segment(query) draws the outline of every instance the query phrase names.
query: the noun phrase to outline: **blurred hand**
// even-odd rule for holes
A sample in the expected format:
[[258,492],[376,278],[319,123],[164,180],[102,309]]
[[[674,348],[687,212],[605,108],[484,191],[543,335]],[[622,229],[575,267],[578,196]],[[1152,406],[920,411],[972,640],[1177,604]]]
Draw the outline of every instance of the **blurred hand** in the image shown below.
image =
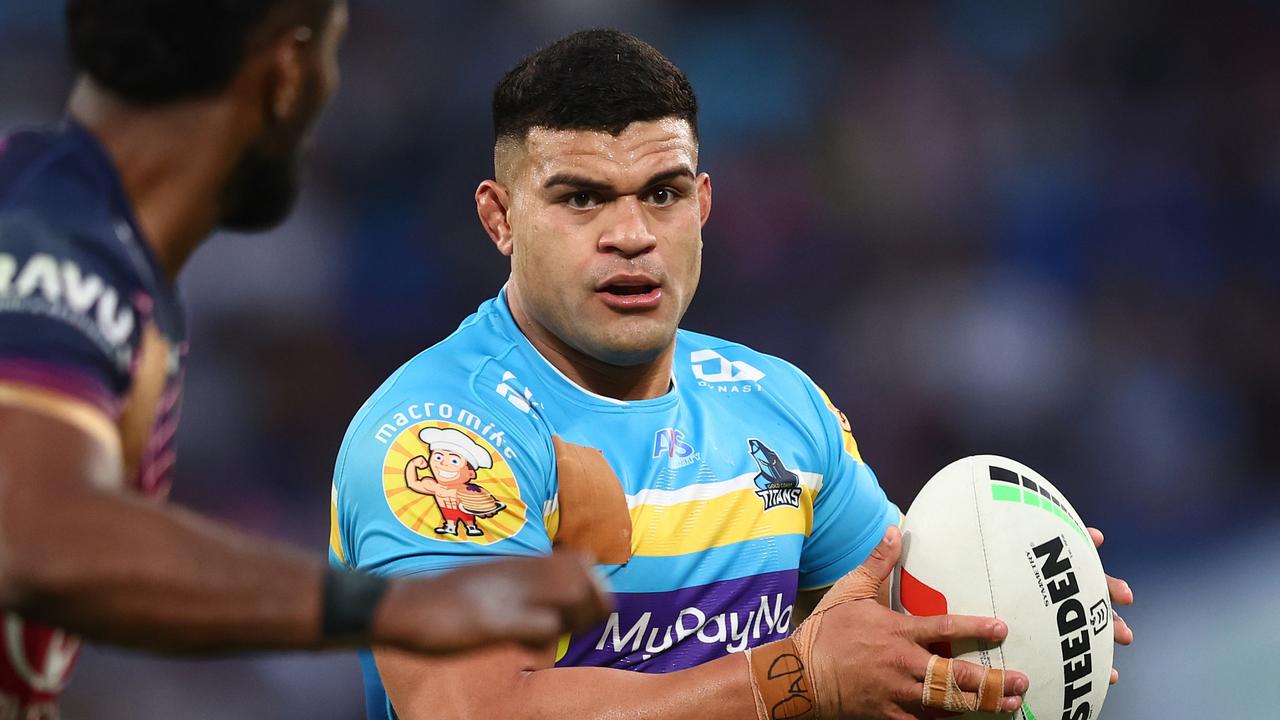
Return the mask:
[[503,642],[515,642],[534,647],[544,647],[564,633],[584,629],[599,621],[613,607],[610,595],[597,579],[588,560],[575,552],[560,552],[548,557],[511,559],[467,567],[425,579],[394,579],[375,612],[372,642],[427,654],[446,654]]
[[[1133,642],[1133,632],[1119,614],[1114,611],[1115,605],[1128,606],[1133,605],[1134,595],[1126,581],[1108,575],[1107,580],[1113,611],[1114,638],[1116,643],[1127,646]],[[1103,534],[1100,530],[1090,527],[1088,531],[1096,547],[1100,549],[1105,539]],[[1117,684],[1119,675],[1117,670],[1113,668],[1111,673],[1110,684]]]
[[[991,617],[954,616],[914,617],[893,612],[876,601],[877,592],[899,559],[902,543],[899,529],[892,526],[864,564],[829,590],[827,594],[851,592],[845,587],[866,587],[852,596],[866,599],[851,600],[825,609],[822,602],[796,632],[797,647],[811,635],[812,648],[810,663],[821,717],[893,719],[925,716],[921,703],[926,670],[932,654],[926,647],[930,643],[975,640],[999,644],[1009,633],[1006,624]],[[1010,670],[1005,673],[1000,709],[1011,713],[1021,706],[1021,697],[1030,684],[1025,674]],[[969,662],[953,661],[954,675],[960,690],[977,693],[985,670]]]

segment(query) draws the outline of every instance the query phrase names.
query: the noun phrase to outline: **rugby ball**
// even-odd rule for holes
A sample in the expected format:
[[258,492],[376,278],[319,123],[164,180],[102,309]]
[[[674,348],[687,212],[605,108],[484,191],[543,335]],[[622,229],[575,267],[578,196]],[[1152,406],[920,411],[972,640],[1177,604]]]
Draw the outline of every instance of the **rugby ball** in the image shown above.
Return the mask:
[[[903,554],[892,576],[893,609],[917,616],[948,614],[994,616],[1008,623],[1009,635],[999,647],[972,643],[940,644],[929,649],[938,654],[994,667],[1022,671],[1031,681],[1022,708],[1012,716],[1018,720],[1093,720],[1099,716],[1108,688],[1114,648],[1110,599],[1102,564],[1084,524],[1065,497],[1039,474],[1021,463],[999,456],[984,455],[958,459],[933,476],[911,504],[903,524]],[[974,712],[963,718],[1006,718],[1010,716]]]

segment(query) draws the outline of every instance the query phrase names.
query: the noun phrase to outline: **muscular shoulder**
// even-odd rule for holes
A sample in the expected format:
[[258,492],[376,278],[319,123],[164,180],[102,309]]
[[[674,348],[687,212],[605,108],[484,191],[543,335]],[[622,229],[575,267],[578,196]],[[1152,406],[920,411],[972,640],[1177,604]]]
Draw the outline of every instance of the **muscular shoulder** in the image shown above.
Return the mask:
[[61,236],[81,237],[86,250],[95,249],[107,256],[113,256],[121,242],[106,243],[94,249],[94,240],[113,238],[118,212],[118,182],[104,162],[76,133],[65,129],[22,132],[0,139],[0,215],[38,217],[43,225]]
[[[510,350],[483,307],[449,337],[406,362],[369,398],[350,424],[334,474],[332,550],[339,561],[380,572],[395,573],[435,571],[490,554],[540,554],[550,550],[546,520],[554,511],[554,448],[539,409],[520,391],[508,369]],[[453,466],[432,465],[452,461]]]
[[128,381],[130,365],[141,335],[141,315],[155,311],[153,267],[148,263],[128,221],[121,216],[117,189],[98,163],[57,133],[25,133],[6,138],[0,152],[0,327],[0,357],[12,362],[42,362],[101,378],[110,393],[121,393]]

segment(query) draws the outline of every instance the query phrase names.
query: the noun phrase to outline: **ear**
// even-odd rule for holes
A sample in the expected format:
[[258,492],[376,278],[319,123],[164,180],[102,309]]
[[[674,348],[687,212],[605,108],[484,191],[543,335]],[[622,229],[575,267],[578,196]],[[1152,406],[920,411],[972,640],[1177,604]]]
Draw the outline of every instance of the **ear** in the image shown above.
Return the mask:
[[309,28],[301,27],[292,32],[283,34],[272,45],[269,51],[269,66],[267,76],[267,88],[268,96],[267,107],[271,117],[277,123],[282,123],[294,116],[303,94],[305,79],[305,71],[303,54],[305,46],[312,40]]
[[494,180],[484,180],[477,189],[475,195],[477,214],[481,223],[499,251],[505,256],[511,256],[513,249],[512,231],[508,218],[510,206],[510,193],[503,185]]
[[700,224],[704,226],[709,218],[712,206],[712,184],[709,174],[704,172],[699,175],[697,179],[697,193],[699,201]]

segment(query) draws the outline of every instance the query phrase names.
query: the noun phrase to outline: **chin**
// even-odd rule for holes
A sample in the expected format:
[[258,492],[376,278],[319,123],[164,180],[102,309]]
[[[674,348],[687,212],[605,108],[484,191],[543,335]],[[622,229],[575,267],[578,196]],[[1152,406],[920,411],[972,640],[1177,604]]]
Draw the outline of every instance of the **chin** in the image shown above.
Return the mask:
[[674,329],[668,332],[658,333],[628,334],[623,337],[612,337],[600,338],[593,351],[587,353],[601,361],[618,367],[631,367],[645,364],[655,361],[674,341]]

